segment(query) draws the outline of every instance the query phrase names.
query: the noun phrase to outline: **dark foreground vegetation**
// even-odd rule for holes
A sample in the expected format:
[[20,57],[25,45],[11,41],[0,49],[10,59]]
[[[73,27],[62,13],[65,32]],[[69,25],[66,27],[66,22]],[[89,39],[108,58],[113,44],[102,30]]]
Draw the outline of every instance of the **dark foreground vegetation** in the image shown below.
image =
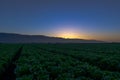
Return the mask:
[[102,43],[100,44],[0,44],[0,80],[120,80],[120,44],[116,43],[110,43],[112,44],[106,43]]

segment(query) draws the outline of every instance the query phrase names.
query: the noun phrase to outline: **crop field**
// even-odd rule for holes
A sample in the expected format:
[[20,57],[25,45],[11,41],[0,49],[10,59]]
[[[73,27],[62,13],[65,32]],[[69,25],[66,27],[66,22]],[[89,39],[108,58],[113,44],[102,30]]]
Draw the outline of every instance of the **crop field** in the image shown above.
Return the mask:
[[48,44],[2,44],[1,42],[0,47],[0,80],[120,80],[120,44],[116,43],[112,43],[90,44],[84,43],[86,44]]

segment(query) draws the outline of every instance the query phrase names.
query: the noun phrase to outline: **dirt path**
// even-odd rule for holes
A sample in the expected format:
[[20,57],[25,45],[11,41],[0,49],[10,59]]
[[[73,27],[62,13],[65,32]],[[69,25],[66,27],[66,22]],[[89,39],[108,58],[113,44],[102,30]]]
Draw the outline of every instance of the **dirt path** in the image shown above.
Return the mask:
[[14,72],[16,67],[15,63],[17,59],[18,61],[19,58],[23,47],[21,47],[16,53],[12,60],[9,64],[9,66],[8,66],[3,74],[1,79],[0,80],[16,80],[16,76]]

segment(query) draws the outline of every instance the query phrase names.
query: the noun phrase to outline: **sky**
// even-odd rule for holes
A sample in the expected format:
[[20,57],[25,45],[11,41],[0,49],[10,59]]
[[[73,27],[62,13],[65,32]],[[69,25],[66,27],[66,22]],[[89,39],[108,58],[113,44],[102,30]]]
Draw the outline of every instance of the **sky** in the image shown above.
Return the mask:
[[120,0],[0,0],[0,32],[12,33],[16,33],[34,35],[44,35],[57,37],[70,38],[90,39],[100,40],[107,41],[115,41],[120,42]]

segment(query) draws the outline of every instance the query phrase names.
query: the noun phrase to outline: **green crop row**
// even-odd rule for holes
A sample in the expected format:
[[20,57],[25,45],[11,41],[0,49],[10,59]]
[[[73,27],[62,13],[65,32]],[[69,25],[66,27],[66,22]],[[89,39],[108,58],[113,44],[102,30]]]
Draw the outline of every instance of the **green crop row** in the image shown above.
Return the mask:
[[[68,56],[70,56],[74,58],[84,62],[88,62],[88,63],[96,66],[104,70],[105,70],[120,72],[120,62],[119,64],[120,60],[120,54],[115,54],[114,55],[108,54],[103,54],[103,52],[102,54],[103,50],[101,50],[101,55],[100,53],[85,51],[85,49],[83,50],[84,49],[77,51],[73,50],[72,48],[70,49],[66,49],[67,47],[66,48],[62,48],[61,45],[59,48],[59,45],[52,45],[54,44],[50,45],[52,46],[48,45],[49,46],[45,45],[42,46],[38,45],[34,47],[45,50],[51,52],[61,54]],[[120,49],[116,50],[119,51],[120,51]],[[91,49],[91,47],[88,48]],[[80,46],[79,48],[81,48]]]
[[[120,44],[24,44],[23,47],[21,54],[17,61],[15,62],[16,66],[15,71],[16,76],[16,80],[120,80]],[[0,79],[3,74],[9,66],[10,65],[21,46],[20,44],[0,44]]]
[[[95,66],[93,66],[86,62],[82,62],[70,56],[67,56],[62,54],[58,52],[50,52],[49,50],[51,47],[44,46],[44,48],[46,47],[47,49],[45,50],[38,48],[37,49],[38,45],[25,45],[22,52],[21,56],[17,62],[16,63],[17,66],[16,71],[17,80],[50,80],[119,80],[120,78],[120,73],[116,72],[105,71]],[[43,45],[42,43],[42,47],[43,49]],[[41,46],[40,44],[39,47]],[[76,55],[75,53],[74,55]]]
[[12,59],[16,53],[20,46],[20,45],[6,44],[3,45],[2,43],[0,46],[0,78],[2,76],[6,69],[7,67],[8,69],[10,62],[11,64]]

